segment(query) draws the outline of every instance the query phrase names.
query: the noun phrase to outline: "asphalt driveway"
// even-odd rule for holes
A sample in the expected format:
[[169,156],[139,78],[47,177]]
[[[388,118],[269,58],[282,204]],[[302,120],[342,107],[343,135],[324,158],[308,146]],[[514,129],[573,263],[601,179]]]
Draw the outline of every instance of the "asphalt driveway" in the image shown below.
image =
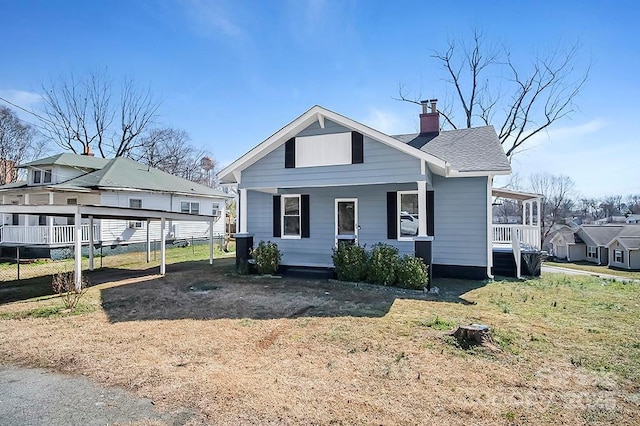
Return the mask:
[[82,376],[71,376],[49,372],[43,369],[29,369],[10,366],[0,366],[0,425],[22,425],[26,426],[45,425],[103,425],[141,423],[148,424],[184,425],[193,415],[190,411],[182,410],[171,413],[160,413],[154,406],[152,400],[136,397],[122,389],[101,387]]

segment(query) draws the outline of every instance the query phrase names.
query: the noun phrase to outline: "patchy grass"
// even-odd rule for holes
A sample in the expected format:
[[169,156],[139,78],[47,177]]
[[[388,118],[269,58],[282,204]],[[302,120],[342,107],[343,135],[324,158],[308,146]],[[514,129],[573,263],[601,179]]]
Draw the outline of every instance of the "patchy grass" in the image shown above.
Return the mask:
[[597,274],[605,274],[618,276],[631,279],[640,280],[640,271],[629,271],[609,268],[606,266],[600,266],[586,261],[572,262],[556,262],[546,261],[543,265],[561,267],[596,273]]
[[[374,286],[358,286],[306,278],[269,280],[235,275],[231,258],[212,267],[205,262],[194,262],[168,269],[167,277],[143,275],[91,287],[81,302],[95,310],[68,317],[48,310],[61,304],[54,298],[0,304],[0,362],[47,368],[86,375],[98,383],[125,387],[167,409],[183,406],[201,413],[203,423],[228,424],[560,424],[636,424],[640,411],[640,286],[592,278],[551,275],[523,282],[503,281],[485,283],[457,280],[434,280],[440,295],[396,291]],[[500,353],[453,346],[447,332],[456,325],[473,322],[489,324]],[[19,314],[38,311],[50,313],[45,317]]]

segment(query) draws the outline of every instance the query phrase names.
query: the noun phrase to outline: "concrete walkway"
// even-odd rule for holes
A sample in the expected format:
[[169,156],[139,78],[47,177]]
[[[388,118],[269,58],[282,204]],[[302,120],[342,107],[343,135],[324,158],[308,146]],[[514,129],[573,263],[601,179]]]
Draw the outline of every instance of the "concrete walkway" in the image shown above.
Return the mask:
[[571,275],[583,275],[608,279],[614,280],[622,282],[631,282],[640,283],[640,280],[633,279],[610,274],[606,274],[594,272],[561,267],[553,266],[549,266],[543,265],[541,271],[543,273],[561,273]]
[[31,369],[8,366],[0,366],[0,425],[22,425],[26,426],[45,425],[101,425],[143,423],[174,425],[183,425],[192,417],[192,413],[186,410],[170,413],[162,413],[156,410],[151,400],[135,397],[123,389],[101,387],[82,376],[71,376],[54,373],[41,369]]

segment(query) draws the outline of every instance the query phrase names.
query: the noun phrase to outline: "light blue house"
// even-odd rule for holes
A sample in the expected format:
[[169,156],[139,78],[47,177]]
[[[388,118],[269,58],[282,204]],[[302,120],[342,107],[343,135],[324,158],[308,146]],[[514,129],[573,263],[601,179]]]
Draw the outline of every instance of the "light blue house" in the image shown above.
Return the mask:
[[221,171],[218,176],[222,183],[237,184],[239,189],[238,263],[244,261],[254,241],[267,240],[276,242],[283,253],[282,264],[290,266],[332,267],[332,250],[339,240],[354,240],[369,247],[380,241],[397,247],[401,254],[415,254],[431,265],[434,276],[459,276],[473,278],[492,277],[492,181],[494,176],[511,174],[510,164],[501,147],[494,128],[490,126],[441,132],[435,100],[429,105],[425,101],[420,116],[420,133],[391,136],[319,106],[314,106]]

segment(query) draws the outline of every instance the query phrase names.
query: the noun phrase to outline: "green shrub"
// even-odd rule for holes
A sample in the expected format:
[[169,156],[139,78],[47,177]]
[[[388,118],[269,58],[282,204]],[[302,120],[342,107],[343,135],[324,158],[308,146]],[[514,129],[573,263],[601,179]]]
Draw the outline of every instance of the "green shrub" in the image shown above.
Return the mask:
[[276,243],[260,241],[257,247],[251,251],[252,256],[255,260],[256,268],[260,274],[272,274],[277,271],[281,260],[281,253]]
[[358,282],[366,279],[368,264],[368,255],[364,247],[353,244],[339,243],[338,248],[334,248],[332,257],[338,280],[347,281],[351,281]]
[[422,289],[427,286],[428,280],[428,267],[421,259],[411,255],[405,255],[399,260],[396,273],[398,286],[413,289]]
[[399,259],[398,256],[398,249],[392,246],[382,243],[378,243],[373,246],[369,259],[369,264],[367,276],[367,280],[370,282],[385,285],[394,285],[396,281],[396,273],[398,266]]

